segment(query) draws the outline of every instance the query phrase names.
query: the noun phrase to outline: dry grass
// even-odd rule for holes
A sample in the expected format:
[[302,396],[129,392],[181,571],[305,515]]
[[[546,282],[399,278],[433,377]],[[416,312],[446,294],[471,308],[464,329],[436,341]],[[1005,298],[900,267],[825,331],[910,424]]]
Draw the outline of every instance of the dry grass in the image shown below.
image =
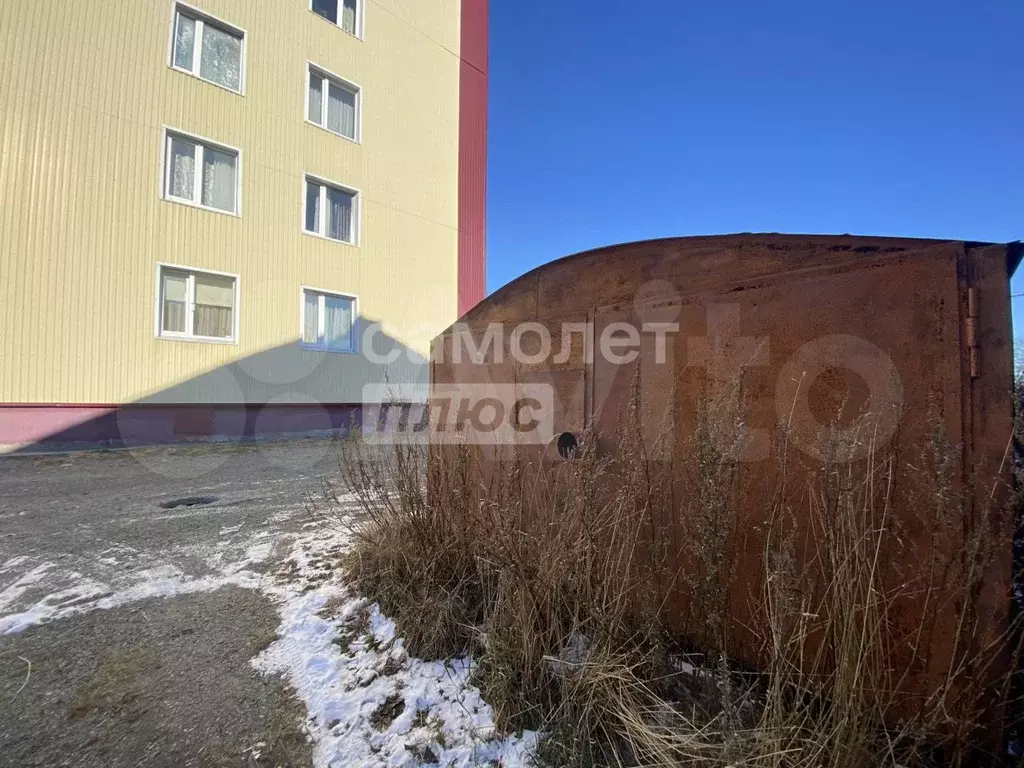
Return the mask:
[[[985,521],[965,534],[961,523],[969,489],[957,487],[956,453],[934,417],[932,441],[914,462],[920,487],[896,488],[898,457],[872,445],[869,433],[865,460],[845,461],[853,447],[849,436],[833,441],[830,458],[811,475],[796,471],[785,433],[776,442],[776,462],[758,509],[740,495],[744,434],[734,402],[702,402],[686,468],[652,460],[653,448],[641,435],[633,397],[613,456],[597,456],[593,435],[583,434],[575,460],[544,469],[511,452],[485,466],[469,447],[371,446],[355,442],[345,446],[342,464],[345,488],[358,496],[364,514],[353,530],[356,545],[344,563],[362,590],[394,618],[410,652],[428,658],[450,657],[469,649],[478,660],[478,680],[502,727],[543,729],[542,761],[558,766],[921,766],[977,763],[979,752],[993,743],[982,714],[1005,689],[994,689],[990,665],[1008,654],[1009,635],[979,643],[976,597],[993,552]],[[738,531],[750,529],[755,520],[761,575],[747,605],[738,605]],[[752,618],[743,642],[758,642],[758,673],[732,662],[739,608]],[[912,671],[938,669],[945,683],[925,699],[905,696]],[[937,633],[955,633],[952,655],[938,660],[929,655]],[[928,548],[910,546],[907,526],[933,532]]]

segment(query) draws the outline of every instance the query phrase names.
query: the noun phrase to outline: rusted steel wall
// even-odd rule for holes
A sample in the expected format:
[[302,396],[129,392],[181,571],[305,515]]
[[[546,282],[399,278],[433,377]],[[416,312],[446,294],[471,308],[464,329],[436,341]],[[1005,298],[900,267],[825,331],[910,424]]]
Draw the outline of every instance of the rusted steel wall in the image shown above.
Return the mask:
[[[953,558],[980,525],[998,548],[978,597],[982,623],[975,641],[980,649],[1007,629],[1012,575],[1011,518],[1005,508],[1008,448],[1012,430],[1009,279],[1021,255],[1013,246],[922,240],[837,236],[736,235],[672,239],[619,245],[571,256],[528,273],[485,300],[434,342],[432,381],[435,393],[451,385],[472,386],[553,392],[543,439],[525,438],[514,429],[479,446],[484,459],[512,450],[550,462],[553,453],[546,437],[593,427],[601,453],[614,453],[628,395],[638,390],[644,436],[681,478],[692,455],[701,397],[720,395],[737,381],[744,391],[736,417],[745,425],[736,498],[748,512],[736,533],[737,574],[729,586],[733,653],[753,664],[760,660],[763,616],[756,609],[764,578],[763,530],[768,476],[777,471],[783,432],[791,455],[785,505],[799,518],[809,506],[807,477],[830,459],[823,429],[831,424],[844,431],[859,461],[883,452],[894,461],[894,498],[912,498],[924,477],[919,458],[931,439],[930,414],[937,414],[958,458],[958,488],[972,489],[953,538],[942,545]],[[906,597],[896,616],[907,628],[928,623],[931,638],[925,655],[893,649],[893,665],[907,672],[902,685],[908,695],[924,696],[940,684],[956,649],[953,611]],[[892,526],[906,556],[886,564],[890,581],[911,577],[924,566],[936,532],[910,514]],[[678,481],[675,519],[665,521],[664,537],[684,536],[685,487]],[[682,632],[688,627],[688,594],[680,587],[674,603]],[[797,519],[795,533],[807,551],[815,534],[810,520]],[[481,354],[455,354],[467,339]]]

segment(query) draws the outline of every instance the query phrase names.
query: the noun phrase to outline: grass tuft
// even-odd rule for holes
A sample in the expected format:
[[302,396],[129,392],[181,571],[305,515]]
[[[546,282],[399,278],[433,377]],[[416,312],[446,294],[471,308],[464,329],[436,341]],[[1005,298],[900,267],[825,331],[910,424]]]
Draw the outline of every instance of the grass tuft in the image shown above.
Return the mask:
[[[539,758],[551,766],[760,766],[767,768],[968,765],[995,742],[985,713],[995,712],[993,666],[1010,651],[1010,635],[979,642],[978,594],[995,553],[985,510],[975,512],[982,522],[964,533],[970,490],[957,481],[959,447],[951,445],[934,410],[931,439],[909,473],[898,471],[900,456],[872,444],[872,434],[833,430],[824,461],[797,469],[785,429],[773,443],[774,457],[757,499],[742,490],[754,486],[741,460],[748,435],[737,415],[739,390],[700,402],[683,465],[656,460],[664,448],[639,428],[637,396],[628,402],[613,454],[597,455],[595,434],[584,432],[575,459],[550,466],[526,459],[523,452],[482,451],[474,447],[346,444],[342,459],[344,489],[356,495],[363,513],[353,525],[354,547],[342,562],[361,591],[393,619],[411,655],[446,659],[469,651],[477,659],[476,679],[502,728],[543,730]],[[943,680],[926,696],[910,696],[919,673]],[[934,659],[935,638],[953,636],[951,653]],[[918,485],[899,489],[896,479],[910,474]],[[757,658],[756,671],[737,660]]]

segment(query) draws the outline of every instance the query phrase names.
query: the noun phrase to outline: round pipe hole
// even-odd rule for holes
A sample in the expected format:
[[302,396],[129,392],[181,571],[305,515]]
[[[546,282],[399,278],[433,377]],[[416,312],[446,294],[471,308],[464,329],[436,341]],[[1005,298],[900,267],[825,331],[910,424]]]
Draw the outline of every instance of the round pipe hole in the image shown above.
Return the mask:
[[570,432],[562,432],[557,439],[557,450],[560,456],[564,459],[569,460],[575,457],[579,447],[577,438]]

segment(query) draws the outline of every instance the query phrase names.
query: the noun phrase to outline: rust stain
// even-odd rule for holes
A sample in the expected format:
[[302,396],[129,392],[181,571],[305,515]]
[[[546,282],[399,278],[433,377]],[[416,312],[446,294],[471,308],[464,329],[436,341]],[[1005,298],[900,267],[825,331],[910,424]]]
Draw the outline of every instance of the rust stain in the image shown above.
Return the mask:
[[[1008,285],[1020,253],[1012,246],[947,241],[847,236],[747,234],[670,239],[617,245],[567,257],[530,272],[478,304],[461,321],[478,334],[492,324],[541,323],[555,340],[549,358],[523,365],[506,360],[456,363],[435,357],[433,381],[549,381],[555,389],[554,435],[596,427],[600,451],[613,451],[630,383],[638,380],[647,414],[671,431],[673,449],[663,460],[680,467],[690,459],[684,448],[695,427],[696,400],[731,375],[742,375],[745,394],[742,417],[755,436],[741,473],[739,496],[751,499],[764,492],[764,476],[772,464],[771,441],[794,403],[800,412],[790,426],[804,449],[797,474],[821,468],[816,429],[833,422],[845,428],[871,412],[897,465],[894,484],[904,488],[916,481],[914,461],[929,442],[929,408],[936,410],[952,445],[961,447],[959,482],[972,495],[961,522],[962,535],[984,524],[999,547],[977,597],[980,617],[979,648],[1008,627],[1012,581],[1011,518],[1003,503],[1010,473],[1004,456],[1012,431],[1012,350]],[[614,322],[641,325],[650,320],[678,322],[679,331],[668,336],[666,364],[651,365],[656,339],[642,332],[637,360],[616,366],[573,345],[559,361],[561,324],[591,322],[595,339]],[[740,533],[745,542],[737,556],[739,573],[730,586],[731,630],[740,659],[756,665],[760,660],[761,617],[749,607],[765,574],[762,552],[750,542],[764,519],[753,512]],[[900,692],[910,700],[929,695],[940,684],[953,652],[954,632],[946,616],[923,617],[936,608],[909,601],[901,609],[899,621],[909,628],[926,619],[934,624],[926,652],[912,658],[894,648],[892,665],[909,670]],[[927,550],[934,532],[912,520],[905,520],[906,547]],[[890,579],[906,578],[906,570],[923,567],[919,558],[888,563]],[[688,596],[681,586],[676,601],[680,631],[685,631]],[[797,520],[798,532],[807,541],[815,536],[808,520]],[[433,343],[451,344],[451,329]],[[791,488],[806,491],[797,475]],[[508,353],[508,333],[500,347]]]

